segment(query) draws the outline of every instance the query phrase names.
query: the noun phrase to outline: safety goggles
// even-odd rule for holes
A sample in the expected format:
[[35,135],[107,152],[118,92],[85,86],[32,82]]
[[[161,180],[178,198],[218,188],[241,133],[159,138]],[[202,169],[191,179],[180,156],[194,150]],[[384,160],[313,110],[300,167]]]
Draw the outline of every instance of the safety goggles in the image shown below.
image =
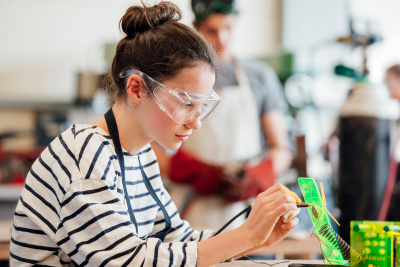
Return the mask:
[[171,89],[142,72],[137,70],[125,70],[120,73],[120,78],[125,78],[133,74],[140,75],[144,84],[161,109],[163,111],[172,119],[178,123],[183,124],[187,124],[193,121],[200,116],[200,120],[204,120],[214,109],[218,105],[220,98],[212,88],[210,94],[199,94],[190,92],[180,89]]
[[194,13],[195,17],[195,20],[198,21],[205,19],[209,16],[214,13],[221,13],[225,14],[234,13],[238,13],[236,6],[235,0],[192,0],[192,9]]

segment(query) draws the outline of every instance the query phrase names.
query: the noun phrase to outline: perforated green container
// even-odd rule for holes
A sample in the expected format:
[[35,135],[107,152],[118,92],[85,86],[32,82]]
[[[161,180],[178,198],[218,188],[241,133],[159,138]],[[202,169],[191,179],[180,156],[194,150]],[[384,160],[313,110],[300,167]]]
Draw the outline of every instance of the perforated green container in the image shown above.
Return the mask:
[[[312,204],[313,206],[307,208],[315,230],[320,242],[321,248],[326,260],[326,264],[343,265],[348,265],[345,261],[344,257],[338,245],[337,240],[333,233],[332,227],[324,206],[322,201],[321,196],[316,183],[314,179],[310,178],[299,178],[298,180],[300,188],[302,192],[305,203]],[[321,229],[325,234],[320,233]]]

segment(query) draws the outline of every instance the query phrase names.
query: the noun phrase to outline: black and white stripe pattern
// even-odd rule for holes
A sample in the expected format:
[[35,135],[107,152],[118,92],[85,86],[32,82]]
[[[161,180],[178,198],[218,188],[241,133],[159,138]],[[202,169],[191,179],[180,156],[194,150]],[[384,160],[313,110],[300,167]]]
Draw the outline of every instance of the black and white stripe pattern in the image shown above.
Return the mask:
[[[102,129],[88,125],[74,125],[53,141],[35,162],[27,177],[25,186],[16,209],[11,242],[10,266],[65,266],[72,261],[81,266],[195,266],[197,261],[197,242],[212,235],[211,231],[198,232],[191,229],[188,223],[180,218],[175,205],[163,186],[156,157],[150,146],[146,146],[138,155],[132,155],[124,151],[127,190],[137,224],[136,226],[131,222],[125,201],[120,168],[111,138]],[[154,190],[170,217],[173,230],[168,233],[163,242],[159,239],[150,237],[165,228],[165,218],[161,210],[146,188],[140,171],[138,157]]]

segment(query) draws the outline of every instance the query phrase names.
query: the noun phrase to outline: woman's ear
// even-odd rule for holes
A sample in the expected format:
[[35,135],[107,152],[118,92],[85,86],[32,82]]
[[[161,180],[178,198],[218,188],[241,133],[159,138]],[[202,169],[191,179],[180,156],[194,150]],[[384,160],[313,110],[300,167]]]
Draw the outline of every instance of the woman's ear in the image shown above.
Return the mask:
[[135,103],[138,104],[140,104],[141,100],[140,88],[142,85],[142,80],[140,76],[135,74],[134,74],[130,76],[129,76],[126,87],[128,97]]

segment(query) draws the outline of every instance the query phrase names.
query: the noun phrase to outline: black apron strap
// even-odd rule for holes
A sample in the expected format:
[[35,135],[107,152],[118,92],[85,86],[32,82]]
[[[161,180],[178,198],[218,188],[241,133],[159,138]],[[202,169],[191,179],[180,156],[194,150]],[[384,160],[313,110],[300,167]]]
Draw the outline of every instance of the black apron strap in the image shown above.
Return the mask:
[[156,194],[141,164],[140,159],[138,156],[139,162],[139,164],[143,179],[144,183],[150,194],[159,206],[161,210],[163,213],[165,220],[165,228],[161,231],[152,236],[152,237],[156,237],[162,240],[164,240],[165,236],[172,230],[171,225],[171,221],[169,216],[164,206],[159,199]]
[[133,213],[133,209],[132,209],[130,200],[129,198],[125,180],[125,169],[123,153],[119,137],[118,129],[114,115],[112,109],[108,109],[110,110],[105,114],[105,118],[108,128],[111,137],[114,143],[115,148],[121,171],[122,182],[124,190],[124,194],[125,198],[128,208],[128,212],[131,220],[134,225],[135,225],[136,231],[138,234],[138,227],[137,222]]
[[[138,231],[138,226],[136,220],[134,216],[133,211],[129,197],[127,191],[125,179],[125,170],[124,159],[122,149],[120,142],[118,130],[115,118],[111,108],[105,115],[105,119],[112,139],[116,150],[117,158],[119,162],[121,171],[121,175],[123,183],[124,193],[128,208],[128,212],[132,221],[136,228],[137,233]],[[139,165],[144,183],[149,193],[156,202],[160,208],[163,213],[165,220],[165,228],[161,231],[157,233],[152,236],[160,239],[163,241],[166,235],[175,228],[171,228],[171,220],[164,206],[159,199],[156,194],[145,172],[144,171],[140,161],[140,157],[138,156]]]

